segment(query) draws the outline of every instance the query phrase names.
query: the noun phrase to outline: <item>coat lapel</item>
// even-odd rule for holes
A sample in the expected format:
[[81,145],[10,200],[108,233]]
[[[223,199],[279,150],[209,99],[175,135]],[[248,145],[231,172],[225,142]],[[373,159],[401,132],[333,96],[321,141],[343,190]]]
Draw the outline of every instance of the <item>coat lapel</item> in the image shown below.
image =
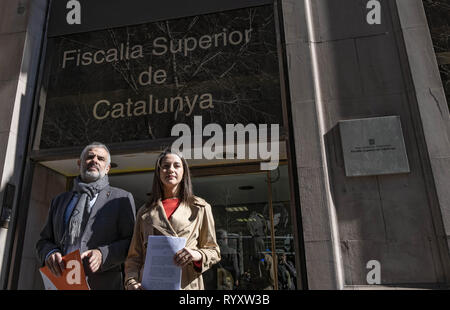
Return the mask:
[[196,221],[199,208],[195,205],[191,206],[185,203],[181,203],[172,215],[170,221],[171,225],[175,231],[179,234],[187,229]]
[[103,207],[109,198],[109,197],[111,193],[111,189],[109,185],[99,192],[97,199],[92,207],[89,217],[89,219],[94,218],[99,210]]
[[164,235],[171,236],[177,236],[181,233],[188,229],[197,219],[199,208],[198,206],[194,204],[191,206],[188,204],[182,202],[174,212],[172,215],[170,221],[167,217],[161,200],[158,200],[157,205],[153,208],[151,208],[150,215],[153,227]]
[[159,231],[164,235],[171,236],[177,236],[176,232],[167,218],[161,200],[158,200],[157,205],[153,208],[151,208],[150,215],[153,227]]
[[57,227],[56,227],[58,234],[60,242],[62,243],[63,241],[65,230],[65,225],[64,218],[66,210],[73,197],[75,193],[73,192],[67,192],[67,195],[65,195],[62,205],[61,204],[62,207],[58,209],[56,216],[57,219],[61,219],[62,220],[57,220],[56,223]]

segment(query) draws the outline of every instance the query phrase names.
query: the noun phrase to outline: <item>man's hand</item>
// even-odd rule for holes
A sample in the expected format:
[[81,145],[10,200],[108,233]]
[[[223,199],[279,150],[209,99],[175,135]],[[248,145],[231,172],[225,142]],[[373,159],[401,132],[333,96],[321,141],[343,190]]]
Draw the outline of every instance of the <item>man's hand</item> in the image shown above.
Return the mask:
[[89,266],[90,270],[94,273],[98,271],[100,269],[102,262],[102,255],[100,251],[101,250],[95,249],[93,250],[88,250],[82,253],[81,255],[81,259],[88,257],[89,259]]
[[45,262],[45,264],[50,270],[54,275],[58,277],[62,275],[62,273],[65,268],[64,262],[63,262],[61,253],[59,252],[54,252],[49,256]]

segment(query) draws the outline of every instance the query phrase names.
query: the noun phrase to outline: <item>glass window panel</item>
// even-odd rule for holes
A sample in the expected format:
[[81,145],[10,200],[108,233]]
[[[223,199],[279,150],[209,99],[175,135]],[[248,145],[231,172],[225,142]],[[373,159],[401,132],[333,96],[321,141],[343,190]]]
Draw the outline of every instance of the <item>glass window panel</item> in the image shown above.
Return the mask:
[[276,274],[272,249],[270,207],[269,198],[272,196],[273,221],[275,236],[274,242],[277,254],[285,253],[289,265],[292,269],[292,276],[288,277],[285,270],[286,265],[280,264],[282,284],[278,278],[279,289],[295,288],[294,244],[289,210],[290,200],[287,166],[282,166],[271,173],[272,194],[269,195],[268,172],[244,174],[202,177],[193,179],[194,190],[197,195],[207,200],[212,206],[215,220],[217,240],[221,248],[222,261],[203,275],[206,289],[239,289],[248,290],[275,289]]

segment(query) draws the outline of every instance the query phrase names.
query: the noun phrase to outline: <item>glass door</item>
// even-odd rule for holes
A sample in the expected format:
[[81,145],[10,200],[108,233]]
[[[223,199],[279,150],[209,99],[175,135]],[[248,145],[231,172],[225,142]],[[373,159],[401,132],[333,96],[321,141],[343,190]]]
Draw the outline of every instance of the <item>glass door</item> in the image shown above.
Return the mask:
[[295,253],[292,226],[290,216],[290,197],[287,164],[273,171],[213,176],[197,177],[193,178],[194,191],[196,195],[202,197],[211,204],[215,220],[217,240],[221,249],[222,260],[210,270],[203,275],[206,289],[230,290],[237,289],[248,290],[296,289]]

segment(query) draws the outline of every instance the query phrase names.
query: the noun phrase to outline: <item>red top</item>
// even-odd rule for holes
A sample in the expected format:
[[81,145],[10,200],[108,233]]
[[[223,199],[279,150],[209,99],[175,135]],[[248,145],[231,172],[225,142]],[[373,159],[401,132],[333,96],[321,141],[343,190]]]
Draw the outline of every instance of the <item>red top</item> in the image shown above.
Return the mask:
[[169,198],[162,201],[162,202],[167,218],[170,219],[171,215],[172,215],[179,205],[180,201],[179,198]]
[[[162,205],[163,203],[164,210],[168,219],[170,220],[170,218],[175,211],[178,207],[180,203],[180,202],[179,198],[167,198],[169,199],[162,200]],[[202,262],[201,260],[197,262],[193,262],[195,267],[198,269],[201,269]]]

